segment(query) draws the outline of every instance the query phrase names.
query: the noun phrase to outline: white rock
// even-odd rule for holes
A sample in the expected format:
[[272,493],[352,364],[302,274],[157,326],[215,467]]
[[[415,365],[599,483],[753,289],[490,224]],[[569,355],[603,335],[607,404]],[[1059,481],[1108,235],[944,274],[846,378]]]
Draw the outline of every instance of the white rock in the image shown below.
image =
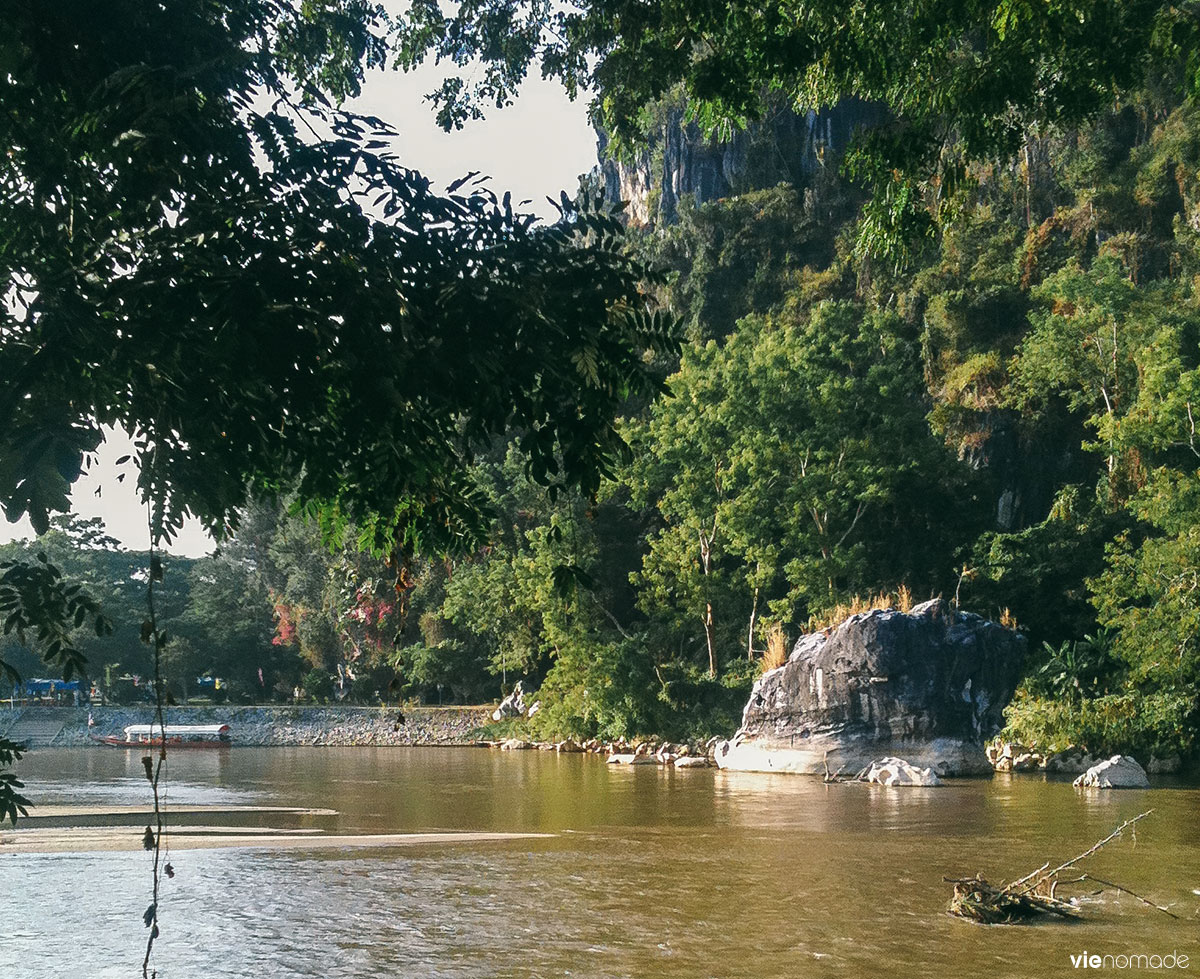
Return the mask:
[[893,758],[885,758],[872,764],[865,777],[866,781],[889,786],[941,786],[942,782],[931,768],[918,768],[901,759]]
[[498,721],[506,717],[523,716],[526,712],[526,706],[524,702],[524,692],[523,681],[518,680],[511,694],[503,700],[492,714],[492,719]]
[[692,756],[679,756],[674,762],[674,768],[706,768],[710,766],[707,758],[703,756]]
[[1116,755],[1090,768],[1073,782],[1074,787],[1113,788],[1149,788],[1149,782],[1145,770],[1132,758],[1128,756]]

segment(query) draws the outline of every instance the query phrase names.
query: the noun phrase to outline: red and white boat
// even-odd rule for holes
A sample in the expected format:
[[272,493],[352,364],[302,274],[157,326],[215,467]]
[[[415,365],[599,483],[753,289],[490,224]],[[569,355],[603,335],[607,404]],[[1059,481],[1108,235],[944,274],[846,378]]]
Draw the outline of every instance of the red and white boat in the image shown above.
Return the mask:
[[93,741],[112,746],[129,748],[166,746],[170,748],[215,748],[226,747],[231,744],[231,730],[229,724],[197,725],[167,725],[163,727],[156,725],[143,724],[126,726],[124,735],[92,736]]

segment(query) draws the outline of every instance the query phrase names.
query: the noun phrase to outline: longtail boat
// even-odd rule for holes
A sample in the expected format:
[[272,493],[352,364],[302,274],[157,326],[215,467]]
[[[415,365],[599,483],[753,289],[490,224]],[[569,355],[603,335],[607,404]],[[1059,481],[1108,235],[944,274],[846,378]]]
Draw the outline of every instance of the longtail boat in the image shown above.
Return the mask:
[[231,742],[231,730],[229,724],[195,725],[166,725],[162,727],[157,725],[141,724],[124,727],[124,735],[92,736],[92,740],[105,745],[130,748],[163,746],[165,740],[166,747],[185,748],[216,748],[229,746]]

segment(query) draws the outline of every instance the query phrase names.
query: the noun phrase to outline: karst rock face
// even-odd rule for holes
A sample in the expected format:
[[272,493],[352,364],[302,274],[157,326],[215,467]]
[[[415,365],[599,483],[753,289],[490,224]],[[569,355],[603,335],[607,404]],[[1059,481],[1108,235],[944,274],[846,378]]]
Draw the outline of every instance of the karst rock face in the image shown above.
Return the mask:
[[880,610],[854,615],[833,629],[800,637],[786,664],[761,676],[755,683],[735,739],[719,744],[715,756],[720,767],[734,770],[815,773],[840,770],[852,775],[881,757],[894,756],[947,776],[991,773],[982,744],[1003,726],[1002,713],[1017,685],[1026,645],[1023,635],[935,599],[909,611]]
[[627,202],[626,219],[635,227],[670,225],[677,220],[681,201],[690,198],[696,205],[786,182],[800,190],[811,189],[818,174],[840,161],[856,132],[878,126],[887,119],[881,106],[847,96],[833,106],[801,112],[777,105],[763,121],[753,121],[724,140],[707,137],[695,122],[687,122],[687,111],[683,103],[664,107],[660,121],[644,134],[644,147],[630,160],[610,154],[608,134],[598,131],[599,181],[606,200],[613,204]]

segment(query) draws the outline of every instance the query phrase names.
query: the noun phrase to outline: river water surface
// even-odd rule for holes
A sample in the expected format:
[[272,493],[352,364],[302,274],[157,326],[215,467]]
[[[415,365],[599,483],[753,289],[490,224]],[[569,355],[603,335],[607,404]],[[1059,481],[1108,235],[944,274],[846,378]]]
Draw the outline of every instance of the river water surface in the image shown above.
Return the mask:
[[[1169,783],[1148,791],[1080,793],[1067,783],[1012,776],[954,782],[936,790],[824,784],[809,777],[605,765],[598,757],[475,749],[235,749],[223,752],[176,752],[170,758],[168,805],[279,806],[334,809],[337,815],[240,814],[236,825],[318,829],[340,834],[440,831],[543,832],[550,838],[376,848],[222,849],[174,851],[175,879],[164,881],[154,965],[162,979],[277,977],[687,977],[1042,977],[1073,973],[1072,954],[1186,954],[1190,973],[1200,974],[1200,789]],[[0,841],[0,979],[102,979],[140,976],[150,879],[149,855],[143,852],[7,853]],[[1130,816],[1154,808],[1132,839],[1115,841],[1088,862],[1086,869],[1171,907],[1179,921],[1113,891],[1086,900],[1086,921],[1018,927],[972,925],[944,914],[951,887],[941,879],[979,873],[1003,881],[1082,852]],[[137,751],[38,749],[26,756],[17,771],[35,802],[102,806],[146,803],[148,790]]]

